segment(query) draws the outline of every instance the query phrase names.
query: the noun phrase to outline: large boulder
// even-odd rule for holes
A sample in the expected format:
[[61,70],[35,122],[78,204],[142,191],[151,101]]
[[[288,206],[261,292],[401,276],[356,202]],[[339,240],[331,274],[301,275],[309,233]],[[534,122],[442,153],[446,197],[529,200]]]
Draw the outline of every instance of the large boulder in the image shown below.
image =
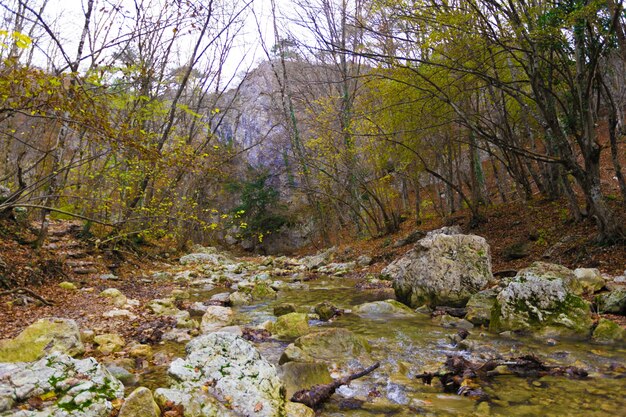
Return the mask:
[[[114,409],[112,402],[124,397],[124,386],[93,358],[78,360],[64,354],[54,353],[35,362],[0,363],[0,417],[68,417],[108,417]],[[40,411],[29,411],[21,406],[32,401],[40,404]]]
[[573,293],[568,281],[559,275],[552,273],[552,267],[546,274],[540,274],[543,268],[531,267],[520,271],[498,294],[492,310],[490,326],[491,330],[500,331],[510,330],[517,331],[531,331],[535,334],[548,335],[589,336],[593,322],[589,304]]
[[84,353],[85,349],[81,340],[79,328],[74,320],[58,318],[45,318],[37,321],[26,328],[19,335],[13,339],[5,340],[0,340],[0,362],[28,362],[37,360],[50,353],[55,352],[65,353],[71,356],[75,356]]
[[432,306],[440,305],[455,306],[464,306],[472,294],[476,293],[485,288],[492,279],[490,249],[484,238],[473,235],[436,233],[418,241],[412,250],[386,267],[382,272],[383,276],[388,276],[393,282],[393,286],[397,299],[413,308],[426,304]]
[[[157,402],[159,397],[183,405],[186,416],[190,415],[187,410],[198,407],[198,416],[228,415],[224,409],[232,409],[233,415],[267,417],[279,417],[284,415],[285,400],[283,394],[283,388],[274,366],[265,360],[250,342],[234,334],[223,332],[216,332],[196,337],[185,347],[188,354],[186,359],[177,359],[170,365],[169,374],[174,379],[170,390],[156,390]],[[202,397],[206,398],[201,404],[197,404],[197,400]],[[216,401],[206,400],[207,394]]]

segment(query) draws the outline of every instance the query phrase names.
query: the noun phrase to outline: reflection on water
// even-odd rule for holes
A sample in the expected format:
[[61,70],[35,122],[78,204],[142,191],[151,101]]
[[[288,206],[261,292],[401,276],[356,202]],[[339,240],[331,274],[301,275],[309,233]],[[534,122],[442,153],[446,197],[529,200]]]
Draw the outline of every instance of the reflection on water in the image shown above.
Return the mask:
[[[372,357],[381,363],[380,368],[366,377],[352,382],[349,387],[341,388],[317,415],[330,417],[437,416],[626,416],[626,347],[592,345],[586,342],[562,341],[552,347],[540,341],[527,338],[503,338],[484,329],[472,329],[470,339],[476,345],[486,347],[508,358],[534,353],[548,363],[578,366],[590,371],[591,378],[581,381],[558,377],[546,377],[535,379],[502,376],[494,378],[482,387],[491,400],[485,402],[443,393],[440,387],[424,385],[413,377],[425,370],[437,369],[445,360],[446,354],[462,354],[475,360],[480,359],[480,353],[457,350],[448,337],[456,333],[456,329],[446,329],[435,324],[426,315],[401,316],[361,317],[348,313],[329,323],[311,323],[317,326],[344,327],[366,338],[372,346]],[[239,324],[256,325],[275,318],[272,313],[274,304],[288,302],[298,306],[298,311],[307,312],[321,301],[328,301],[340,308],[349,310],[356,305],[387,298],[384,292],[372,290],[357,290],[350,280],[328,279],[308,283],[309,290],[282,290],[276,300],[236,309]],[[269,341],[258,345],[260,352],[275,364],[287,344]],[[163,386],[163,369],[158,369],[145,376],[142,382],[150,386]]]

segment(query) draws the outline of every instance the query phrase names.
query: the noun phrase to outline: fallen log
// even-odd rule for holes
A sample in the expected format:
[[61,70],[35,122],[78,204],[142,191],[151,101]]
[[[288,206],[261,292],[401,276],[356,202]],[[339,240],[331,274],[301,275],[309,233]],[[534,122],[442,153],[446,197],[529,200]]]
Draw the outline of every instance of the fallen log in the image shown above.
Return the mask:
[[290,401],[300,403],[314,409],[330,398],[340,386],[349,384],[353,380],[357,379],[369,374],[380,366],[379,361],[371,366],[357,373],[335,380],[328,384],[319,384],[307,389],[300,390],[294,393]]

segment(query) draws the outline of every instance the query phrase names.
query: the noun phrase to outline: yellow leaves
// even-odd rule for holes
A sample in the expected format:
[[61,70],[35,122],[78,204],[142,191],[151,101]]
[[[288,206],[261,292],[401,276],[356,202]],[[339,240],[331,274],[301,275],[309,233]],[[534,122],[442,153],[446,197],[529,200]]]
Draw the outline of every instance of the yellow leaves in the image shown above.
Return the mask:
[[6,30],[0,30],[0,42],[0,47],[6,48],[10,46],[6,42],[1,40],[3,38],[12,38],[12,42],[19,48],[24,49],[28,48],[32,43],[32,39],[28,36],[17,31],[10,32]]

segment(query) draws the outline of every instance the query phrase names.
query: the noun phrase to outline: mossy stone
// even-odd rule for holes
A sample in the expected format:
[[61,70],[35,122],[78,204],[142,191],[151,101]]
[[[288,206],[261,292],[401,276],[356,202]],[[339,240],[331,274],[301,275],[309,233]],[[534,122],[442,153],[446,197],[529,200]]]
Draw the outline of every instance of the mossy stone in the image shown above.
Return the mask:
[[126,399],[119,412],[118,417],[161,417],[161,412],[159,407],[156,403],[151,391],[147,388],[143,387],[139,387],[132,392]]
[[278,338],[284,340],[293,340],[310,332],[310,328],[308,322],[308,318],[307,314],[299,313],[289,313],[278,318],[273,327],[273,334]]
[[29,362],[37,360],[50,353],[55,352],[59,352],[74,356],[84,353],[85,350],[81,338],[79,328],[74,320],[55,318],[46,318],[37,321],[22,331],[18,336],[13,339],[5,340],[0,340],[0,362]]
[[314,309],[315,313],[319,316],[320,320],[327,321],[334,317],[338,313],[339,309],[330,302],[324,301],[324,302],[317,304]]
[[322,384],[328,384],[333,381],[327,368],[326,364],[317,362],[289,362],[281,366],[281,378],[286,390],[286,398],[291,398],[295,392],[304,389],[309,389],[315,385]]
[[622,328],[619,324],[608,319],[601,318],[593,332],[592,336],[592,340],[599,343],[605,343],[626,342],[626,329]]
[[275,306],[274,305],[273,312],[274,316],[278,317],[281,316],[291,313],[296,312],[296,307],[294,304],[290,303],[282,303]]

